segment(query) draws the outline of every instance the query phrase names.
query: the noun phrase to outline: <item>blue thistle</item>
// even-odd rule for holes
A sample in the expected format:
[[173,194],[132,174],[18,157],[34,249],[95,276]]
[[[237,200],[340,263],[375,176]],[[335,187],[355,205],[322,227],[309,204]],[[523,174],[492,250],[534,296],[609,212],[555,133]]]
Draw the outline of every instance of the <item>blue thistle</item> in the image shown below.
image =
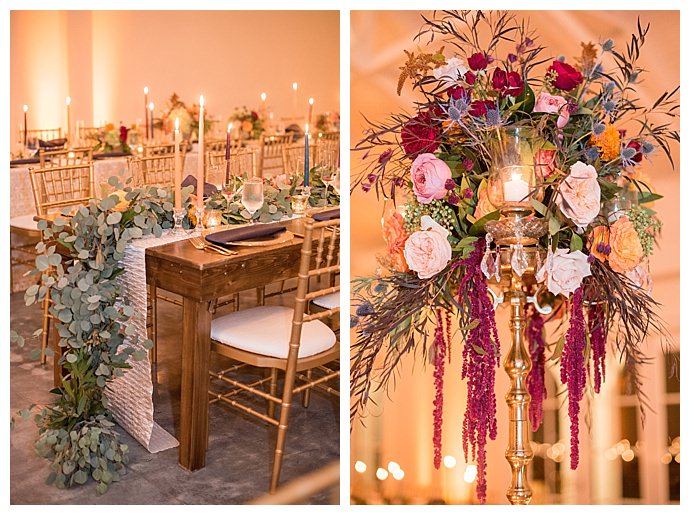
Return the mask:
[[356,315],[362,317],[370,315],[376,313],[372,304],[368,302],[365,302],[357,307],[356,311]]
[[609,114],[615,110],[617,106],[617,105],[614,101],[610,100],[604,102],[603,107],[606,113]]
[[592,131],[595,136],[599,136],[600,135],[604,132],[606,128],[605,124],[598,122],[593,127]]
[[602,42],[602,51],[604,52],[608,52],[612,50],[614,46],[614,42],[613,39],[608,38],[603,44]]
[[486,115],[486,121],[487,125],[492,126],[500,126],[502,123],[499,110],[495,109],[488,109]]
[[356,316],[352,315],[350,317],[350,327],[351,329],[356,327],[359,323],[359,319]]
[[589,163],[592,163],[596,161],[599,157],[599,150],[595,147],[591,147],[586,150],[585,155],[586,158]]
[[651,142],[646,141],[642,143],[641,149],[642,153],[646,155],[651,153],[654,151],[655,147]]

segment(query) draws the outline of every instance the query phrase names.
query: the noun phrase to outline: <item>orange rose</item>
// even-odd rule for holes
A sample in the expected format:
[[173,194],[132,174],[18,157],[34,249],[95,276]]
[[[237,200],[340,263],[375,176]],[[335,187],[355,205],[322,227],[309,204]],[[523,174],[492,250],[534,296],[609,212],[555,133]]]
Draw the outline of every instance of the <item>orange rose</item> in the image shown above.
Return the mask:
[[401,214],[392,208],[384,218],[383,231],[383,237],[387,244],[388,256],[391,267],[397,271],[406,273],[409,269],[403,253],[405,245],[408,235],[404,227],[404,220]]
[[611,252],[609,256],[609,263],[612,270],[619,273],[629,272],[640,263],[644,255],[643,249],[636,231],[632,223],[626,216],[619,218],[611,227],[610,234],[610,240]]
[[589,244],[590,254],[592,255],[600,261],[604,262],[608,259],[611,249],[609,242],[610,238],[610,232],[608,227],[604,226],[598,226],[593,229],[589,239]]
[[105,125],[104,129],[107,131],[113,130],[114,129],[114,125],[115,124],[109,123]]
[[242,123],[241,130],[244,132],[251,132],[253,129],[253,125],[251,121],[243,121]]
[[478,220],[484,216],[494,211],[497,209],[490,201],[488,197],[488,188],[484,188],[479,191],[478,196],[478,202],[473,215],[476,220]]

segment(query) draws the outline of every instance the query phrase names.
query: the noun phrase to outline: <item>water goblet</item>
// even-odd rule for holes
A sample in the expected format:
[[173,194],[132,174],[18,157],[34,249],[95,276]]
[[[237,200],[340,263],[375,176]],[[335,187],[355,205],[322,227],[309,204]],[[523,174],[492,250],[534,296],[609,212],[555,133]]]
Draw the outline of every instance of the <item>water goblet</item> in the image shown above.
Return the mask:
[[243,182],[241,202],[250,215],[250,222],[253,222],[252,218],[255,212],[259,210],[263,205],[264,201],[263,190],[263,180],[259,178],[253,178]]

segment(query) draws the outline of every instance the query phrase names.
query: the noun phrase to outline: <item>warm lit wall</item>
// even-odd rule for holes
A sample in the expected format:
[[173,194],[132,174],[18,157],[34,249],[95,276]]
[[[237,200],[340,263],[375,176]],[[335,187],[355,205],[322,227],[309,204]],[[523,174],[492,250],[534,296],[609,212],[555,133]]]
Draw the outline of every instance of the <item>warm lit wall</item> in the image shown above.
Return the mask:
[[[443,453],[454,455],[460,464],[451,471],[438,472],[433,470],[432,424],[433,388],[432,368],[404,359],[403,371],[389,399],[379,394],[373,413],[383,415],[368,417],[365,429],[357,423],[352,438],[352,459],[376,460],[385,465],[390,459],[399,462],[407,473],[400,483],[391,479],[381,482],[356,473],[352,480],[355,492],[365,491],[364,482],[369,481],[372,490],[419,500],[444,497],[449,502],[469,502],[469,488],[463,480],[464,463],[461,445],[461,427],[465,401],[465,384],[460,381],[459,360],[455,358],[446,375]],[[412,40],[422,24],[420,12],[356,11],[351,13],[351,146],[357,142],[365,126],[362,114],[373,120],[383,120],[388,113],[411,109],[416,98],[407,85],[399,98],[395,93],[399,69],[405,58],[403,50],[416,51],[418,44]],[[672,148],[677,170],[672,170],[661,152],[646,169],[656,189],[666,197],[654,206],[664,222],[663,235],[651,261],[654,280],[654,296],[662,305],[661,313],[678,345],[679,339],[679,150],[677,144]],[[580,41],[599,42],[610,36],[621,46],[635,28],[639,12],[544,11],[537,13],[522,12],[541,36],[541,43],[556,56],[562,54],[570,59],[580,53]],[[650,105],[663,91],[679,83],[679,17],[677,12],[645,12],[640,17],[652,24],[640,63],[643,68],[651,71],[637,88],[642,104]],[[383,209],[373,193],[367,195],[358,190],[351,198],[351,232],[358,237],[351,246],[351,273],[353,277],[372,274],[376,265],[375,254],[384,250],[378,222]],[[508,388],[507,375],[499,368],[496,387],[498,406],[499,434],[497,441],[489,443],[489,503],[505,503],[505,491],[510,479],[509,468],[503,455],[506,445],[507,410],[502,396]],[[584,466],[571,475],[563,496],[571,502],[591,502],[590,490],[600,486],[589,484],[590,471]],[[505,350],[509,341],[506,312],[503,308],[499,313],[500,338]],[[352,153],[353,175],[360,171],[361,154]],[[666,427],[658,424],[659,415],[649,413],[647,427]],[[586,431],[581,429],[582,449],[588,445]],[[654,382],[647,381],[648,393],[654,395]],[[650,339],[649,345],[658,350],[658,340]],[[612,492],[597,499],[616,497]],[[460,347],[457,341],[454,346],[458,357]]]
[[[308,97],[315,97],[314,113],[339,110],[339,13],[334,11],[12,11],[11,16],[11,89],[10,100],[12,144],[21,119],[21,105],[28,104],[30,108],[30,128],[65,125],[65,97],[71,94],[73,101],[73,120],[84,119],[87,124],[103,120],[132,123],[143,116],[143,86],[150,87],[150,100],[161,108],[174,91],[189,104],[197,102],[200,94],[204,95],[209,114],[226,117],[237,107],[258,108],[260,92],[265,92],[276,117],[306,114]],[[298,82],[298,113],[293,113],[292,82]]]

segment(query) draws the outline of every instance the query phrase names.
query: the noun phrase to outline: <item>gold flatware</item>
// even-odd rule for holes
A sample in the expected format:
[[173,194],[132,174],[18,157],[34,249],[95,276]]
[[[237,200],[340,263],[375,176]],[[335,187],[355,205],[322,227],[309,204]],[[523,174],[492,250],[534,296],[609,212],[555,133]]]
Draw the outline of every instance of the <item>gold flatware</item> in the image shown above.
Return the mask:
[[238,254],[238,252],[234,251],[206,242],[199,237],[195,236],[190,238],[189,240],[192,245],[199,250],[204,250],[213,251],[222,255],[227,256],[232,256]]

